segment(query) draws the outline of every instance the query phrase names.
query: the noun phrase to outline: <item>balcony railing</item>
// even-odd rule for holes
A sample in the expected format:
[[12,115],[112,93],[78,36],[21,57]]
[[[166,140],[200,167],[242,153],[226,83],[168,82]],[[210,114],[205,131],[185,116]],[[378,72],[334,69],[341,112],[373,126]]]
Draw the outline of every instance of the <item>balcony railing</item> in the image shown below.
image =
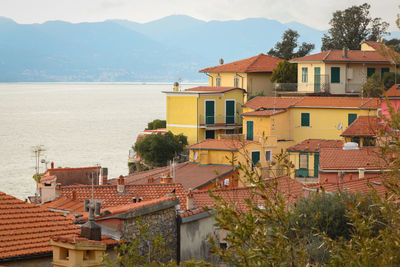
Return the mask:
[[345,92],[348,93],[352,93],[357,94],[361,92],[361,87],[364,85],[360,83],[346,83],[345,88]]
[[[274,85],[275,91],[280,92],[300,92],[305,91],[303,92],[324,93],[329,93],[330,91],[330,84],[328,83],[300,83],[302,84],[294,83],[274,83]],[[298,91],[299,87],[301,87],[301,91]]]
[[242,120],[241,116],[237,114],[238,115],[227,115],[229,116],[222,115],[208,116],[200,115],[199,118],[199,124],[202,125],[208,126],[223,125],[227,126],[232,125],[232,126],[236,125],[240,125],[242,124]]

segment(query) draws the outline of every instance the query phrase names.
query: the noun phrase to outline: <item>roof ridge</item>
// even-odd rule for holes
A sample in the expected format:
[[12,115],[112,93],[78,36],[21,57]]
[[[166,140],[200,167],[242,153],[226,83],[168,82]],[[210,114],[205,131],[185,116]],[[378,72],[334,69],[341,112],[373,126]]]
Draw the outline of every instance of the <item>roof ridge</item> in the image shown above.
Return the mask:
[[322,61],[326,60],[327,56],[328,57],[332,50],[328,50],[327,54],[323,57]]
[[250,68],[258,61],[263,54],[261,52],[260,54],[256,56],[256,57],[253,61],[253,62],[249,64],[245,70],[246,74]]

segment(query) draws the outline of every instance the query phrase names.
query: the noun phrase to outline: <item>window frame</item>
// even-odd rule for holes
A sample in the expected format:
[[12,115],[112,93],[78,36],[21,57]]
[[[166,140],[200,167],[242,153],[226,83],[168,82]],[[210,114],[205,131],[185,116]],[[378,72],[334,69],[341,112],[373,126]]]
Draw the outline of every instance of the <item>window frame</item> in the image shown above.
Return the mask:
[[340,67],[331,67],[331,83],[340,83]]
[[302,83],[307,83],[308,81],[308,67],[302,67]]
[[[302,112],[301,115],[301,127],[310,127],[310,113],[306,112]],[[305,116],[309,117],[307,119],[307,125],[306,125],[305,121],[306,122],[304,119],[305,119],[304,115]]]
[[[265,161],[267,162],[271,162],[272,160],[272,150],[266,150],[265,153]],[[267,158],[267,153],[269,153],[269,158]]]

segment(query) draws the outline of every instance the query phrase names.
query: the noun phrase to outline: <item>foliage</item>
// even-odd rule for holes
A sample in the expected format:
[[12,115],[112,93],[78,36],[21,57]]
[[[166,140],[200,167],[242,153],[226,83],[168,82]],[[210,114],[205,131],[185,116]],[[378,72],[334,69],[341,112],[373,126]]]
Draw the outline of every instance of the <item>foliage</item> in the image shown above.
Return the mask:
[[248,97],[248,101],[256,97],[261,96],[265,96],[265,93],[263,91],[259,91],[261,92],[257,92],[256,94],[253,94]]
[[365,97],[381,97],[384,91],[384,85],[379,76],[375,73],[368,78],[366,83],[362,86],[361,91],[362,89],[362,95]]
[[322,45],[321,50],[323,51],[331,49],[341,49],[344,47],[354,50],[359,50],[363,41],[378,41],[379,37],[386,35],[389,24],[386,22],[381,20],[381,18],[371,18],[369,13],[370,5],[366,3],[359,6],[352,6],[342,11],[339,10],[333,13],[333,16],[330,22],[331,27],[328,32],[328,34],[325,34],[322,39]]
[[303,42],[296,52],[294,51],[298,45],[298,41],[299,35],[297,31],[289,29],[284,32],[282,37],[282,41],[275,44],[275,47],[269,50],[268,55],[273,56],[287,60],[297,57],[302,57],[308,54],[312,50],[314,49],[315,45],[310,43]]
[[398,81],[400,78],[400,73],[395,74],[394,72],[385,72],[382,79],[384,85],[384,89],[387,90],[393,86],[396,82],[396,75]]
[[398,53],[400,53],[400,39],[392,38],[394,39],[387,40],[383,40],[383,43],[387,46],[391,48]]
[[151,122],[149,122],[147,127],[146,130],[155,130],[161,128],[166,128],[166,120],[162,120],[156,119]]
[[42,174],[35,174],[34,173],[33,178],[37,184],[41,182],[40,181],[42,176]]
[[151,167],[147,165],[142,163],[143,162],[128,162],[129,175],[130,174],[137,172],[149,170],[151,169]]
[[170,131],[164,134],[161,133],[145,135],[143,138],[136,142],[133,148],[146,163],[155,166],[164,166],[171,160],[176,156],[183,151],[184,147],[188,144],[187,137],[182,134],[174,135]]
[[282,60],[277,66],[274,70],[271,77],[271,82],[282,83],[297,83],[297,64],[293,64],[287,61],[288,60]]

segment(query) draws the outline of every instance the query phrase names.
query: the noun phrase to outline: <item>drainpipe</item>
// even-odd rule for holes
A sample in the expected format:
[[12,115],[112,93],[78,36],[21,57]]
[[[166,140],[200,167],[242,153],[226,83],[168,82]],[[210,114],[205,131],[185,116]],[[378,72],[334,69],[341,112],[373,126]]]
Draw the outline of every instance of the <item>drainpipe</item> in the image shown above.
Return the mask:
[[214,78],[210,75],[208,73],[204,73],[209,77],[210,77],[212,81],[211,86],[214,86]]

